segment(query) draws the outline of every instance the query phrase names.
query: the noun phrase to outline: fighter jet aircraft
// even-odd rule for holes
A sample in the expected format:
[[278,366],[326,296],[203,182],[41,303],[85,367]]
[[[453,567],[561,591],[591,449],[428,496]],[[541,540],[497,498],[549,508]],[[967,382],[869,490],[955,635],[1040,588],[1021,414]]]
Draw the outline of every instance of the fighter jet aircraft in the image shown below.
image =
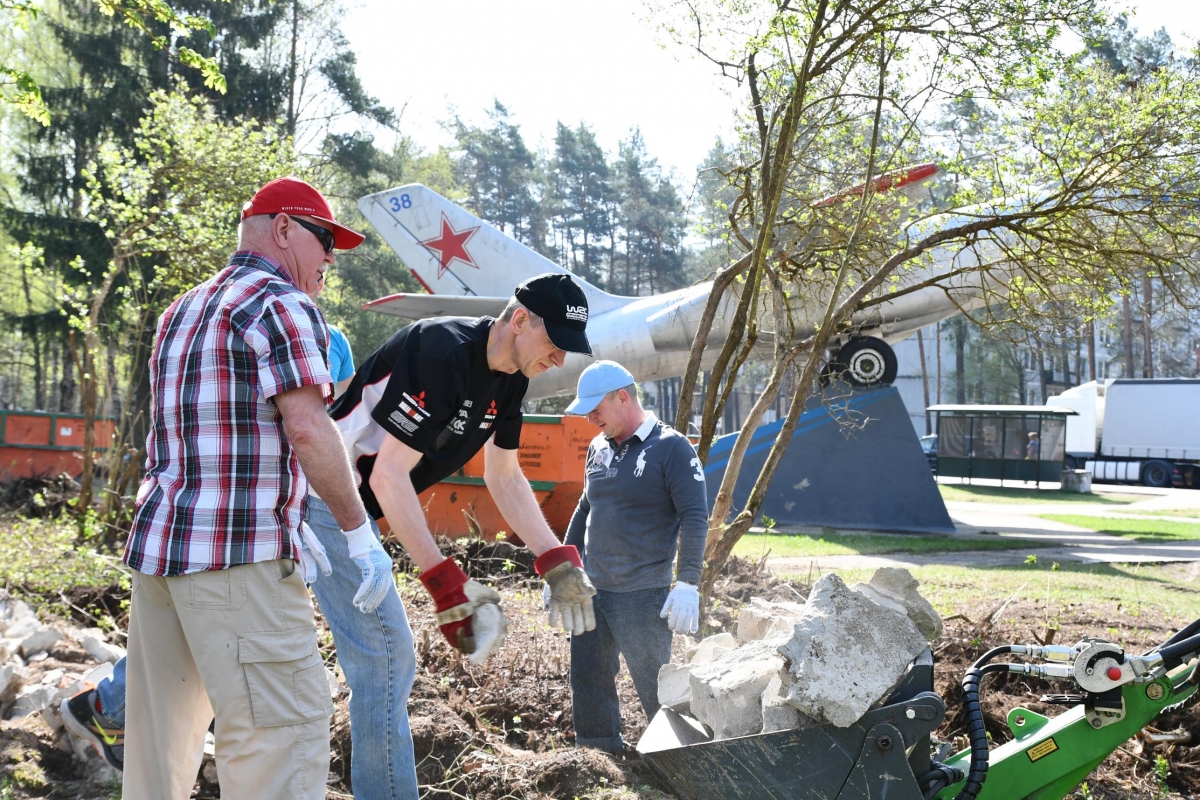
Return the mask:
[[[395,251],[429,294],[400,293],[365,303],[364,309],[411,319],[445,315],[475,316],[500,313],[518,282],[539,273],[568,271],[423,185],[411,184],[360,198],[358,209]],[[587,331],[596,358],[616,360],[628,368],[639,382],[683,375],[699,319],[712,288],[711,281],[653,296],[633,297],[612,295],[576,277],[587,295],[590,316]],[[929,287],[898,297],[854,317],[855,335],[840,338],[834,357],[852,384],[867,386],[890,383],[896,376],[896,357],[890,346],[919,329],[971,307],[976,293],[963,286],[953,298],[942,288]],[[527,398],[535,399],[574,392],[579,373],[592,361],[585,356],[568,355],[563,369],[549,370],[531,381]],[[924,164],[876,177],[871,188],[879,193],[920,191],[937,172],[936,164]],[[725,339],[737,297],[727,293],[710,335],[704,368],[710,367]],[[912,271],[905,282],[916,282],[951,269],[956,255],[944,254],[929,267]],[[862,185],[822,203],[862,192]]]

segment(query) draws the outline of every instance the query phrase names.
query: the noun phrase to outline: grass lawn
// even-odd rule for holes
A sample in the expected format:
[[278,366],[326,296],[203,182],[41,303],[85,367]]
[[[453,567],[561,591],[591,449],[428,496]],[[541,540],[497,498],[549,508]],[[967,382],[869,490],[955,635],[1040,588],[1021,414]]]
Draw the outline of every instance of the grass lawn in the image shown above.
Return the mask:
[[939,484],[939,489],[944,501],[1024,504],[1041,502],[1050,503],[1082,503],[1116,505],[1123,505],[1147,498],[1131,494],[1080,494],[1063,492],[1057,489],[1047,490],[959,484]]
[[1186,508],[1182,509],[1160,510],[1130,510],[1125,513],[1133,513],[1150,516],[1168,517],[1186,517],[1200,519],[1200,508]]
[[735,545],[734,554],[745,557],[760,558],[769,550],[771,557],[796,557],[844,555],[873,555],[893,553],[919,553],[958,551],[1025,549],[1038,546],[1029,540],[998,536],[986,539],[965,539],[937,536],[923,536],[896,534],[843,534],[828,530],[819,534],[748,533]]
[[[1187,565],[1171,564],[1126,565],[1070,563],[1052,564],[1044,561],[1025,565],[987,568],[935,565],[912,567],[909,571],[921,582],[920,591],[944,617],[982,604],[990,608],[1016,594],[1014,601],[1035,602],[1052,613],[1069,614],[1081,623],[1090,618],[1098,621],[1094,635],[1124,640],[1130,632],[1105,629],[1101,621],[1120,612],[1177,628],[1200,616],[1200,588],[1194,580],[1189,580]],[[873,569],[838,569],[837,573],[849,584],[869,580]],[[803,582],[815,578],[801,572],[793,575],[780,574],[781,578]]]
[[1094,516],[1054,514],[1044,514],[1042,518],[1118,536],[1136,541],[1157,542],[1195,540],[1200,539],[1200,523],[1190,523],[1152,519],[1112,519]]

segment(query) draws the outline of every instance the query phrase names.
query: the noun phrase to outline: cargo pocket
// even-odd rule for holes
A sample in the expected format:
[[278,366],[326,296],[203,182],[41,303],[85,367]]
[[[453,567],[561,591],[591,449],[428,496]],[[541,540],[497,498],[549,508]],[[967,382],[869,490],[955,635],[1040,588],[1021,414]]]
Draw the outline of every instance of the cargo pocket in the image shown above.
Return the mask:
[[317,648],[317,634],[314,626],[285,631],[244,633],[238,635],[238,658],[243,667],[250,695],[252,715],[255,727],[262,728],[306,723],[330,716],[333,709],[326,672]]

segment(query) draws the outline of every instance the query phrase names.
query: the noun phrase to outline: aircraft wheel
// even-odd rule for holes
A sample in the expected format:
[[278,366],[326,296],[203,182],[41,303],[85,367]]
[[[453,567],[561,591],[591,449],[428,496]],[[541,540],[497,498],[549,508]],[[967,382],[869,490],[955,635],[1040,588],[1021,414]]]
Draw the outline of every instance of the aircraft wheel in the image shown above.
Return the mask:
[[1153,460],[1146,463],[1142,468],[1141,479],[1142,484],[1149,487],[1167,488],[1172,486],[1172,465],[1165,461]]
[[893,349],[884,341],[875,337],[863,337],[850,340],[824,368],[823,377],[827,381],[833,378],[839,379],[857,388],[872,388],[893,383],[897,375],[897,360]]

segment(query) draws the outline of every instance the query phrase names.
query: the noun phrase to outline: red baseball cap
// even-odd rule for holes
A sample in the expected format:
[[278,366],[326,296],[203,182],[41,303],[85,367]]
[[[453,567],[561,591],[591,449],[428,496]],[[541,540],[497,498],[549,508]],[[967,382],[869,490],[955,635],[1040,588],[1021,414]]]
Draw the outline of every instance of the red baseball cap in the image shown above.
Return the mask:
[[282,213],[308,216],[329,224],[334,234],[335,249],[352,250],[364,241],[365,236],[335,222],[332,208],[320,192],[305,181],[292,177],[283,177],[268,182],[255,194],[242,210],[241,219],[258,215]]

